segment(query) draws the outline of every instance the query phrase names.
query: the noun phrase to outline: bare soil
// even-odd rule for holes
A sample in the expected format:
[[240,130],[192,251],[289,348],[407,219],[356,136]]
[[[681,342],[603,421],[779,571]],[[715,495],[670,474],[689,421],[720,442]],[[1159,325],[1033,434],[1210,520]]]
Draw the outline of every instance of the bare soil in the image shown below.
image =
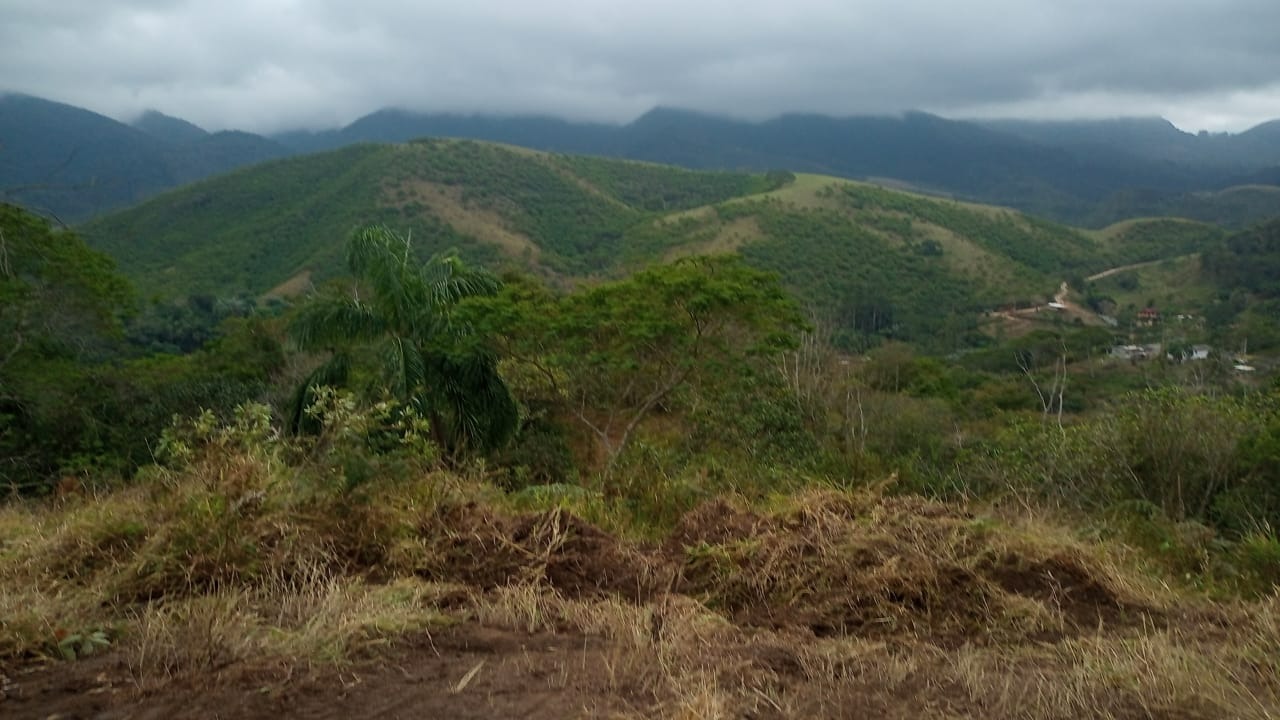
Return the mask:
[[601,716],[641,709],[653,701],[644,697],[628,698],[625,691],[601,695],[602,644],[598,638],[502,631],[469,624],[405,641],[391,654],[339,671],[332,669],[297,676],[292,668],[233,666],[206,677],[174,681],[158,691],[141,691],[123,665],[109,656],[75,664],[43,667],[11,679],[6,700],[0,706],[5,718],[133,718],[163,720],[174,718],[409,718],[554,718]]
[[[682,718],[933,717],[1270,717],[1277,707],[1267,668],[1234,667],[1227,651],[1203,668],[1224,669],[1227,684],[1212,685],[1194,662],[1253,633],[1223,610],[1173,607],[1137,593],[1106,565],[1074,545],[994,539],[987,524],[960,507],[914,498],[876,498],[817,492],[766,515],[718,499],[690,512],[662,543],[623,542],[563,510],[507,517],[474,504],[460,504],[423,516],[421,531],[435,549],[433,560],[414,570],[426,582],[458,583],[467,590],[439,608],[449,622],[404,636],[346,665],[298,666],[270,660],[238,661],[170,678],[137,677],[119,651],[82,660],[10,666],[1,676],[0,716],[7,718],[472,718],[663,717]],[[1189,674],[1173,678],[1166,656]]]

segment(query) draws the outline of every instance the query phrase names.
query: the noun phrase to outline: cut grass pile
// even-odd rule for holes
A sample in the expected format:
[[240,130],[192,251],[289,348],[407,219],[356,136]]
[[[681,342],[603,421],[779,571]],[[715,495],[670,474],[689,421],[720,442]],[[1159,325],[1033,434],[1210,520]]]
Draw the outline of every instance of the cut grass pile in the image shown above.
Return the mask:
[[702,504],[656,541],[615,536],[581,519],[570,498],[520,510],[483,482],[440,472],[371,482],[352,492],[301,480],[290,468],[252,454],[228,452],[205,457],[180,471],[160,471],[131,489],[0,508],[0,669],[15,674],[47,662],[69,674],[79,665],[61,658],[89,653],[114,656],[132,684],[131,698],[161,702],[174,683],[215,685],[234,667],[272,667],[285,677],[316,676],[368,662],[404,662],[404,642],[433,635],[500,632],[524,638],[564,637],[527,668],[515,657],[492,658],[487,669],[568,685],[637,717],[810,717],[847,713],[851,707],[884,716],[1067,717],[1268,717],[1280,712],[1280,609],[1275,599],[1223,603],[1178,593],[1139,569],[1125,549],[1084,541],[1043,519],[985,516],[974,508],[867,490],[810,489],[755,508],[731,496]]

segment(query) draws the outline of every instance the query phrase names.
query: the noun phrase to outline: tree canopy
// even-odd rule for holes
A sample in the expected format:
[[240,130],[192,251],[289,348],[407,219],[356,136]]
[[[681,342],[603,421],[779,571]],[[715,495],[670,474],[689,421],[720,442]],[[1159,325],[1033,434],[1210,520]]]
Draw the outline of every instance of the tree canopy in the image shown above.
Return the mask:
[[320,385],[350,385],[365,380],[364,390],[373,395],[385,390],[417,414],[430,419],[438,441],[453,449],[467,444],[490,450],[504,442],[513,432],[517,417],[516,405],[497,371],[497,357],[470,325],[456,317],[455,309],[464,298],[494,294],[501,285],[491,274],[468,267],[454,255],[435,255],[422,265],[414,259],[410,239],[379,225],[357,231],[349,242],[348,265],[355,281],[331,289],[308,302],[292,320],[288,333],[300,349],[328,353],[330,357],[308,376],[295,395],[291,415],[294,429],[306,426],[305,410]]
[[775,275],[750,268],[733,255],[689,258],[642,271],[630,277],[559,297],[535,285],[512,285],[499,300],[485,304],[485,315],[506,341],[511,354],[538,367],[581,423],[596,436],[612,465],[640,422],[679,388],[741,363],[749,356],[770,353],[791,345],[801,324],[797,308],[782,289]]

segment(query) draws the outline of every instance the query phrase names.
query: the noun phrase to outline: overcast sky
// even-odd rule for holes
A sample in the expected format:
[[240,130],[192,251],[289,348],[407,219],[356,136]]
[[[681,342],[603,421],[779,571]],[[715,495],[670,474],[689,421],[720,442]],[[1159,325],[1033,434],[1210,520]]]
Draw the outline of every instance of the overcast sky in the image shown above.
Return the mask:
[[151,107],[213,129],[233,127],[262,132],[337,126],[384,106],[437,111],[552,114],[571,118],[625,122],[657,104],[755,119],[794,110],[844,115],[921,109],[949,116],[1076,117],[1163,115],[1185,130],[1238,131],[1280,116],[1280,0],[513,0],[0,0],[0,88],[68,102],[125,120]]

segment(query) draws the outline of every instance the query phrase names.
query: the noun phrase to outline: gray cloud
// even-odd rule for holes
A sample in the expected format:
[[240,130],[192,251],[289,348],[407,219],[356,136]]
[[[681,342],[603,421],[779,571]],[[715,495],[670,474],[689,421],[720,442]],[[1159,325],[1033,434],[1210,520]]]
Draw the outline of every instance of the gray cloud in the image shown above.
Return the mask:
[[947,115],[1069,117],[1162,114],[1187,129],[1238,130],[1280,115],[1280,3],[1268,0],[1058,0],[971,0],[965,3],[915,0],[648,0],[470,0],[464,3],[432,0],[0,0],[0,88],[50,97],[125,119],[153,107],[212,128],[236,127],[260,131],[339,125],[382,106],[464,112],[545,113],[581,119],[625,121],[658,104],[757,118],[792,111],[850,114],[925,109]]

